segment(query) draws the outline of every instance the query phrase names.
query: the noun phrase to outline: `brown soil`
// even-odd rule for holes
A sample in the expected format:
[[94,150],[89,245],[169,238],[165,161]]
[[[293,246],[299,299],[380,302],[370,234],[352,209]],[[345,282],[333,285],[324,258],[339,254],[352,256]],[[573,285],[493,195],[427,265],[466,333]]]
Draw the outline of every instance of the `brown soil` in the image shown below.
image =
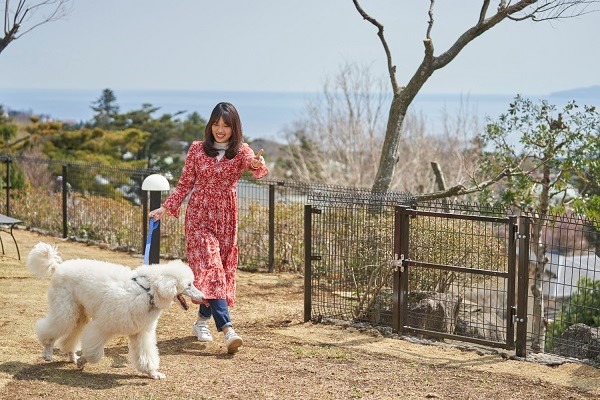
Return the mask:
[[[591,366],[571,362],[552,367],[532,362],[511,360],[494,351],[466,351],[447,345],[425,345],[383,336],[373,329],[359,330],[353,327],[306,323],[302,321],[303,298],[301,277],[297,275],[238,272],[238,304],[232,310],[232,318],[245,342],[239,353],[232,356],[225,353],[221,335],[213,329],[214,342],[204,346],[191,336],[191,325],[196,318],[193,310],[184,311],[174,304],[160,319],[157,333],[161,359],[161,371],[167,375],[166,380],[154,381],[143,376],[127,364],[127,338],[115,338],[106,349],[106,357],[98,364],[87,365],[84,371],[79,371],[59,353],[51,364],[41,360],[41,346],[34,340],[33,323],[45,313],[47,280],[31,277],[25,269],[23,260],[17,262],[14,247],[5,233],[1,232],[7,254],[0,259],[0,399],[7,399],[196,399],[419,399],[428,398],[451,399],[588,399],[600,397],[600,370]],[[39,241],[57,243],[63,258],[94,258],[134,266],[141,264],[141,258],[20,230],[16,232],[24,259],[33,245]]]

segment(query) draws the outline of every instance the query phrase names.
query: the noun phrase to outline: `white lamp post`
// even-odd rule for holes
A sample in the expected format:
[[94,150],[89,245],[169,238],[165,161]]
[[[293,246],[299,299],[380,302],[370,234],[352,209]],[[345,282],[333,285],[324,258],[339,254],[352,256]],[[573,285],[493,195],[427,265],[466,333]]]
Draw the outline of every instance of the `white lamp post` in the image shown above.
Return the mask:
[[[150,202],[150,210],[158,209],[161,205],[161,191],[168,191],[170,187],[168,180],[163,176],[159,174],[152,174],[145,178],[142,184],[142,190],[145,190],[149,192]],[[159,224],[153,233],[150,245],[151,245],[149,256],[149,264],[159,264],[160,244],[160,226]],[[147,221],[144,221],[144,227],[147,227]],[[144,241],[144,247],[146,242]]]

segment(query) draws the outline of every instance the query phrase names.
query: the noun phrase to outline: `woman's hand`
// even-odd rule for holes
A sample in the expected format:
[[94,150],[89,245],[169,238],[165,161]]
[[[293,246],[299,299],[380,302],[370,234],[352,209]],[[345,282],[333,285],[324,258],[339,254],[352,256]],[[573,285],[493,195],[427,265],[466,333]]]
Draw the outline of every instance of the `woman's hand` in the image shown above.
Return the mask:
[[262,149],[258,151],[253,159],[250,164],[250,165],[252,169],[256,169],[260,167],[260,166],[264,164],[264,160],[262,159],[262,155],[264,151],[263,149]]
[[160,208],[153,210],[148,214],[148,217],[151,218],[153,217],[155,221],[156,221],[160,220],[163,215],[166,211],[166,209],[165,208],[161,206]]

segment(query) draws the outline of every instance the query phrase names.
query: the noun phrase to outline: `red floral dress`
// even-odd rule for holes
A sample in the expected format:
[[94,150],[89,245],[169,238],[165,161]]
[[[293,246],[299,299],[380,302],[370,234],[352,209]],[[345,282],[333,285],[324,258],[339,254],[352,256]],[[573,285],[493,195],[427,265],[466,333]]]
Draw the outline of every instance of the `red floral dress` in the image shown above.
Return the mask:
[[254,178],[258,179],[267,175],[268,171],[265,165],[253,170],[250,165],[255,155],[252,149],[244,142],[237,155],[230,160],[224,156],[219,160],[215,157],[209,157],[204,151],[201,141],[196,141],[190,146],[178,184],[162,205],[172,216],[179,217],[181,204],[190,192],[185,218],[186,249],[188,262],[195,275],[195,286],[205,293],[206,299],[226,299],[228,305],[233,306],[235,302],[236,283],[235,276],[238,261],[237,232],[238,219],[236,186],[244,170],[251,170]]

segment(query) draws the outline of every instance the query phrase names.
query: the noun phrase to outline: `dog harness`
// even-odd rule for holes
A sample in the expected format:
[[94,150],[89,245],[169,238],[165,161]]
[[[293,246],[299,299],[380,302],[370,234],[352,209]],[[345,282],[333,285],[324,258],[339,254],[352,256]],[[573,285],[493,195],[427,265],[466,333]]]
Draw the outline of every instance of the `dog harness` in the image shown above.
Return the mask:
[[150,303],[151,307],[153,307],[155,306],[154,297],[150,292],[150,288],[147,288],[144,286],[139,282],[138,282],[136,277],[135,277],[131,279],[143,289],[145,290],[148,295],[150,299]]

